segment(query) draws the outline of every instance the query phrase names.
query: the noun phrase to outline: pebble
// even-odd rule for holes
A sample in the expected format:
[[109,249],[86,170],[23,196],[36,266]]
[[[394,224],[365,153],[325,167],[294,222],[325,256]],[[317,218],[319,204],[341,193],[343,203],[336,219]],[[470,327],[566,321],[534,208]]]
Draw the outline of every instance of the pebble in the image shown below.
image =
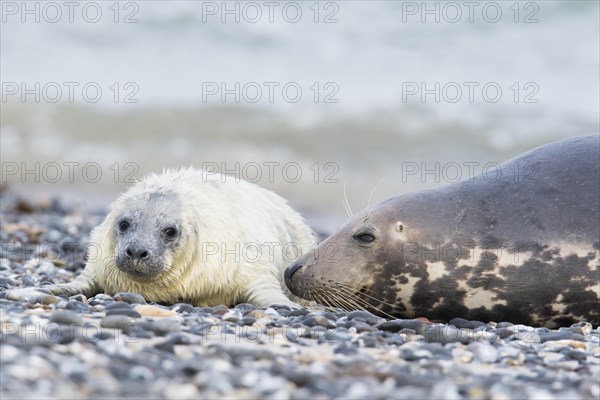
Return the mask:
[[486,324],[480,321],[471,321],[461,318],[454,318],[447,323],[450,325],[452,325],[460,329],[460,328],[467,329],[475,329],[482,326],[486,326]]
[[251,318],[253,318],[257,320],[264,319],[272,320],[273,319],[271,315],[272,314],[268,314],[264,311],[258,310],[251,310],[244,315],[244,317]]
[[507,338],[507,340],[519,340],[528,343],[540,343],[541,341],[540,335],[534,332],[526,331],[527,332],[520,331],[522,332],[518,332]]
[[349,313],[348,313],[347,317],[346,317],[348,321],[351,321],[355,319],[359,319],[370,325],[374,325],[380,322],[384,321],[383,319],[378,317],[367,311],[359,310],[355,311],[353,311]]
[[151,317],[170,317],[177,316],[177,312],[167,309],[152,305],[140,305],[133,306],[133,310],[138,313],[142,316]]
[[425,329],[431,324],[425,321],[417,319],[407,320],[402,320],[398,319],[384,322],[377,325],[376,326],[378,329],[392,332],[398,332],[402,330],[407,329],[419,334],[424,334]]
[[129,328],[135,324],[135,320],[132,318],[125,315],[113,315],[102,318],[100,326],[104,328],[108,328],[125,330]]
[[540,334],[540,338],[541,342],[551,341],[562,340],[569,340],[574,339],[575,335],[572,331],[568,330],[570,331],[565,331],[549,332]]
[[87,297],[82,294],[76,294],[78,295],[74,295],[70,297],[69,296],[69,300],[80,302],[84,303],[85,302],[87,301]]
[[498,358],[498,352],[495,347],[488,343],[481,341],[477,341],[479,342],[470,343],[467,347],[468,350],[472,352],[475,359],[482,363],[494,363]]
[[179,321],[174,319],[160,319],[156,320],[150,321],[145,321],[141,324],[143,328],[152,332],[159,336],[163,336],[170,332],[175,332],[181,330],[181,327]]
[[458,329],[451,325],[434,325],[427,328],[424,333],[424,338],[426,342],[438,342],[443,344],[457,342],[464,343],[468,343],[473,340],[474,333],[468,329]]
[[113,302],[108,304],[104,308],[107,313],[108,311],[119,309],[132,310],[132,308],[130,304],[122,302]]
[[192,314],[196,313],[196,311],[195,307],[189,304],[185,303],[180,303],[173,305],[171,308],[171,310],[177,313],[184,314]]
[[72,311],[68,310],[57,310],[52,313],[50,317],[51,321],[61,324],[72,325],[81,325],[83,322],[82,318],[76,313]]
[[591,324],[587,322],[581,322],[574,324],[568,329],[572,332],[578,334],[585,335],[589,334],[592,330],[593,328],[592,324]]
[[122,315],[127,316],[133,318],[140,318],[143,316],[135,310],[131,309],[115,308],[117,309],[111,309],[106,312],[106,316],[118,315]]
[[42,261],[38,267],[36,273],[41,274],[45,274],[43,275],[49,276],[53,275],[56,271],[56,268],[53,263],[46,261]]
[[333,322],[329,319],[324,316],[320,315],[308,315],[303,321],[304,325],[311,327],[320,326],[318,327],[323,327],[328,329],[332,329],[336,327],[335,323]]
[[[31,287],[36,285],[36,284],[32,277],[28,275],[24,275],[22,279],[22,283],[24,287]],[[8,280],[8,284],[9,285],[5,286],[6,278],[1,278],[0,281],[0,286],[7,287],[12,287],[17,286],[15,282],[11,280]],[[4,279],[4,282],[1,280]]]
[[61,299],[53,295],[41,295],[37,297],[33,300],[34,305],[35,304],[41,304],[46,305],[57,304],[60,300]]
[[125,302],[131,304],[146,304],[146,302],[144,298],[140,295],[135,293],[127,292],[120,292],[115,295],[114,298],[116,301],[120,301]]

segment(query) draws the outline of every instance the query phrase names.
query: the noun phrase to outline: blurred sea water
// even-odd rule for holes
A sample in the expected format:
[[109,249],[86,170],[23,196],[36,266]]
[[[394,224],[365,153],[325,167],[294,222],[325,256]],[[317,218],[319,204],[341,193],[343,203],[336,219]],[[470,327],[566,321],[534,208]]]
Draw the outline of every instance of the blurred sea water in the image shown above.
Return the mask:
[[[458,173],[463,177],[473,163],[478,171],[490,162],[499,162],[551,140],[598,131],[600,79],[599,2],[593,1],[483,2],[451,2],[403,2],[399,1],[263,2],[136,1],[132,2],[80,2],[70,22],[63,4],[59,21],[42,2],[28,2],[32,14],[22,13],[22,2],[3,2],[0,46],[2,93],[0,128],[3,183],[32,195],[56,194],[104,206],[119,192],[146,173],[183,165],[218,167],[264,186],[286,197],[295,208],[306,210],[310,223],[330,231],[344,220],[344,191],[354,211],[396,194],[454,182]],[[98,4],[103,16],[91,24],[92,14],[80,14],[95,11]],[[60,167],[61,179],[53,179],[55,163]],[[100,166],[101,177],[97,179],[95,165]]]

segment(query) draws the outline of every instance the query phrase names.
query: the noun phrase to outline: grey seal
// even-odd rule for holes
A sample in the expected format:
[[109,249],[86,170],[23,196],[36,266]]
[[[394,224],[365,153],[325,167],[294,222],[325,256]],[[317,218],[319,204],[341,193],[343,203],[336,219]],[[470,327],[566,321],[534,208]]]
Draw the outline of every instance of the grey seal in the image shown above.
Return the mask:
[[286,284],[293,294],[327,305],[347,309],[361,308],[387,316],[405,318],[424,317],[445,322],[454,317],[486,321],[500,321],[552,327],[585,320],[597,326],[600,322],[600,135],[594,134],[550,143],[531,150],[499,165],[493,179],[483,176],[434,189],[404,194],[386,200],[357,214],[338,231],[302,257],[285,271]]
[[[85,270],[75,280],[69,283],[45,286],[44,290],[60,296],[68,296],[80,293],[89,296],[102,292],[112,295],[121,292],[133,292],[143,295],[146,300],[173,304],[182,301],[198,306],[234,305],[245,301],[264,308],[275,303],[298,307],[289,297],[283,279],[283,269],[314,245],[314,235],[301,216],[289,206],[285,200],[272,192],[238,178],[189,168],[148,175],[130,188],[113,203],[105,220],[92,232]],[[10,300],[33,300],[41,294],[34,289],[25,288],[8,291],[5,297]]]

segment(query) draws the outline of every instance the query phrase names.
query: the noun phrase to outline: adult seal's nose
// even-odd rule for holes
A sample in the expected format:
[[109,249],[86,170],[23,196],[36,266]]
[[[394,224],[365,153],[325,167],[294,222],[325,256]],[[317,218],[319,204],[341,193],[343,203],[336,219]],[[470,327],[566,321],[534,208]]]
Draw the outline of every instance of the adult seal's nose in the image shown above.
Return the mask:
[[290,266],[285,270],[284,275],[286,285],[290,286],[291,284],[291,280],[294,274],[300,269],[305,266],[301,263],[297,263]]
[[144,260],[148,258],[149,257],[149,253],[146,249],[142,248],[138,248],[134,246],[131,246],[127,248],[126,252],[128,256],[134,259]]

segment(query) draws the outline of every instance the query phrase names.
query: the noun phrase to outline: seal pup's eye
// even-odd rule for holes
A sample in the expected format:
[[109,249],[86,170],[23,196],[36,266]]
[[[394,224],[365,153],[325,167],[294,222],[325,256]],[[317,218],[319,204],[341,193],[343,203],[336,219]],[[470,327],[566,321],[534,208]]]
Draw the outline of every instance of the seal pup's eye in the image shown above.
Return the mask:
[[125,220],[121,220],[118,225],[119,229],[121,232],[125,232],[130,227],[130,223],[129,222]]
[[372,243],[375,239],[375,237],[370,233],[362,233],[355,235],[353,238],[363,243]]
[[177,234],[178,233],[176,228],[172,227],[171,227],[164,229],[164,233],[167,238],[174,238]]

